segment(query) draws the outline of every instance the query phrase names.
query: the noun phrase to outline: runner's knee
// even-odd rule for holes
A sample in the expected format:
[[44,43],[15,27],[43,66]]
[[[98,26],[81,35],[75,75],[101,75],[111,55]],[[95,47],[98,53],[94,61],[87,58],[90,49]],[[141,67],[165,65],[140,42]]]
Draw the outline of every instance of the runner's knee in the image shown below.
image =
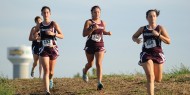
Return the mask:
[[149,82],[153,82],[155,80],[155,76],[152,74],[146,74],[147,78],[148,83]]
[[155,79],[156,82],[161,82],[162,79]]
[[89,62],[91,63],[87,63],[86,65],[91,68],[93,66],[93,62]]

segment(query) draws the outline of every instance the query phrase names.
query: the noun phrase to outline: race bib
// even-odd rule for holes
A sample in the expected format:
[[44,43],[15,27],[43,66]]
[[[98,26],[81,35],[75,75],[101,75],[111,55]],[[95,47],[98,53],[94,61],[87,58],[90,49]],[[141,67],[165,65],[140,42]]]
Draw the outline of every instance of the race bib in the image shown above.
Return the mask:
[[96,34],[91,36],[93,37],[91,38],[93,41],[100,42],[101,38],[101,35]]
[[44,46],[53,46],[53,44],[52,40],[48,39],[46,40],[42,40],[43,47]]
[[156,47],[156,41],[151,39],[152,40],[147,40],[145,43],[145,48],[148,48],[146,49]]

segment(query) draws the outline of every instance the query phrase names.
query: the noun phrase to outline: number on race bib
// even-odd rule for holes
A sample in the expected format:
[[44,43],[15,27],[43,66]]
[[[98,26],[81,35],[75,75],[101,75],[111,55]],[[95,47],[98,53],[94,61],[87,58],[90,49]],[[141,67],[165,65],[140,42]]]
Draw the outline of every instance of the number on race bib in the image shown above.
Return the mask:
[[100,42],[101,39],[101,35],[95,34],[96,35],[92,35],[92,40],[98,42]]
[[44,46],[53,46],[53,44],[52,40],[42,40],[43,47]]
[[156,41],[151,39],[152,40],[147,40],[145,43],[145,48],[148,48],[146,49],[156,47]]

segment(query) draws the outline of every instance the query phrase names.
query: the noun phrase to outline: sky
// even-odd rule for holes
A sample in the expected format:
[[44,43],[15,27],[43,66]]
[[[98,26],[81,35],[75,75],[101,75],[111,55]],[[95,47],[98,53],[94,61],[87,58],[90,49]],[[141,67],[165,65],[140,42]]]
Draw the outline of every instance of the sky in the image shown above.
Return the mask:
[[[62,78],[65,77],[72,77],[78,73],[82,74],[82,70],[87,62],[84,50],[83,49],[85,45],[86,37],[82,37],[82,31],[86,20],[91,18],[90,9],[95,5],[99,5],[101,8],[101,19],[106,22],[106,30],[111,31],[113,36],[104,36],[105,47],[107,52],[105,54],[103,62],[103,74],[132,74],[138,72],[144,73],[142,67],[137,64],[139,60],[139,55],[141,51],[142,44],[137,44],[132,41],[132,36],[138,29],[140,27],[148,24],[148,23],[145,17],[146,12],[150,9],[156,9],[160,10],[160,15],[156,23],[165,27],[171,39],[171,44],[169,45],[162,43],[164,53],[166,57],[166,61],[164,64],[164,72],[168,72],[172,69],[176,67],[180,67],[181,63],[186,66],[190,68],[190,65],[188,61],[189,55],[188,49],[190,48],[189,41],[189,37],[190,33],[188,27],[190,27],[190,11],[189,13],[190,5],[190,0],[28,0],[30,1],[22,0],[1,0],[0,7],[0,42],[1,40],[0,49],[0,74],[9,78],[13,78],[13,65],[7,58],[7,48],[22,45],[31,46],[31,43],[28,38],[31,28],[35,25],[34,20],[34,16],[41,16],[41,8],[44,6],[49,6],[51,9],[51,20],[56,21],[59,25],[64,35],[64,39],[58,39],[58,44],[60,56],[58,57],[57,62],[55,69],[55,73],[54,77]],[[38,77],[38,66],[35,70],[35,77]],[[32,63],[30,62],[29,73],[32,67]],[[92,67],[95,68],[95,65]]]

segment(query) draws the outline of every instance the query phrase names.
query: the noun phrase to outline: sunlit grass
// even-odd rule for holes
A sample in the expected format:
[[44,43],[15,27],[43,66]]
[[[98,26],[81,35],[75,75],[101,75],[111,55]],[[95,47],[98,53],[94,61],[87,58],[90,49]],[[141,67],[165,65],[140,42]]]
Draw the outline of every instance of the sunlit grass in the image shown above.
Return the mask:
[[[105,88],[103,92],[99,92],[96,90],[97,82],[96,69],[93,69],[93,71],[88,73],[89,77],[89,83],[85,83],[82,79],[80,74],[79,73],[73,78],[54,78],[55,86],[54,90],[50,92],[54,94],[67,95],[72,95],[70,94],[77,95],[100,95],[98,94],[103,93],[106,95],[147,95],[146,90],[146,82],[147,82],[145,73],[143,72],[137,72],[133,74],[115,74],[103,75],[103,79],[102,82],[105,86]],[[189,83],[190,81],[190,71],[188,67],[181,64],[181,66],[179,67],[175,67],[168,72],[163,74],[163,81],[160,83],[155,83],[155,95],[189,95],[190,89]],[[0,95],[9,95],[20,94],[18,95],[27,94],[43,94],[43,83],[41,79],[13,79],[9,79],[1,75],[0,78]]]
[[9,79],[5,77],[2,75],[0,77],[0,95],[13,95],[14,94],[14,90],[9,83]]

